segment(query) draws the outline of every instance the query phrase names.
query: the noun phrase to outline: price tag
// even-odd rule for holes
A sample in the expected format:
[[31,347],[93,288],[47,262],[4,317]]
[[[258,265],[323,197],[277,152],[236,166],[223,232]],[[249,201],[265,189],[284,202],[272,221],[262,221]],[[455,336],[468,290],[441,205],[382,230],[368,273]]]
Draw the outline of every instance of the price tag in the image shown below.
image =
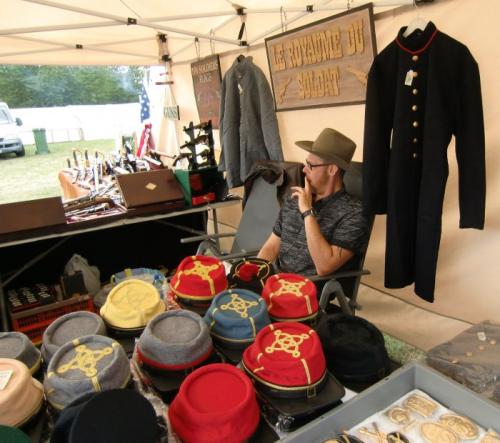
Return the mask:
[[414,77],[413,72],[414,71],[410,69],[407,73],[405,79],[405,85],[407,86],[411,86]]
[[14,371],[12,370],[3,370],[5,371],[0,371],[0,391],[4,389],[7,385]]

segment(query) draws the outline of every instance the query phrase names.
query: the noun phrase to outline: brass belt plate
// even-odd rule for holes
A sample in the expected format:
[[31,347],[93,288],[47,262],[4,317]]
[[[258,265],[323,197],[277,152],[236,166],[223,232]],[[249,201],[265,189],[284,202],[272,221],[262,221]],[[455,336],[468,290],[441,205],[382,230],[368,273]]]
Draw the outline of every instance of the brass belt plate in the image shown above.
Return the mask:
[[444,414],[439,418],[439,422],[449,428],[458,435],[459,439],[472,440],[478,438],[479,433],[479,429],[472,421],[465,417],[455,414]]
[[436,423],[429,422],[423,423],[420,427],[420,431],[424,439],[428,443],[458,443],[458,438],[455,433],[448,428],[443,425]]

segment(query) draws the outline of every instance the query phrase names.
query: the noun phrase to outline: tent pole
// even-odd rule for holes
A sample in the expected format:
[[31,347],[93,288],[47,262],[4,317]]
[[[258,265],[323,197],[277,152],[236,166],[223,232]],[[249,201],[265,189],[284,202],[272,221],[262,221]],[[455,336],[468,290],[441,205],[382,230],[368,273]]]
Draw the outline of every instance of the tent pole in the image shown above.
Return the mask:
[[[213,31],[216,31],[220,29],[228,24],[232,21],[239,17],[235,15],[226,19],[214,28],[213,27]],[[194,45],[194,41],[190,41],[192,42],[174,52],[171,55],[172,58],[176,55],[183,52],[188,49],[192,46]]]
[[24,0],[28,2],[70,11],[102,18],[110,19],[122,24],[129,25],[138,25],[168,32],[172,32],[191,36],[206,39],[218,41],[239,46],[239,41],[237,40],[211,36],[208,34],[203,34],[191,31],[155,24],[145,20],[136,18],[131,19],[127,18],[85,9],[74,6],[67,5],[47,0]]

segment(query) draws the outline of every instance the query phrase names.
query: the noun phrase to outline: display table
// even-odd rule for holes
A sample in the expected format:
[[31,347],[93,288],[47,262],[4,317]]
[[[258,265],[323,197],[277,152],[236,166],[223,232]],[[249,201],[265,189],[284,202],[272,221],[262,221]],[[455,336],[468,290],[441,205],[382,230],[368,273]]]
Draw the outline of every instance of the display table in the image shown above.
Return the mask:
[[88,259],[89,263],[98,267],[101,272],[101,281],[104,282],[112,274],[128,267],[152,266],[161,264],[171,269],[177,265],[183,257],[195,253],[197,244],[180,245],[180,238],[186,233],[193,235],[206,234],[208,213],[211,213],[214,223],[214,231],[218,233],[217,209],[241,203],[238,199],[178,210],[171,210],[168,204],[153,205],[137,208],[121,215],[90,220],[86,222],[61,225],[16,232],[0,235],[0,296],[1,330],[8,330],[8,315],[6,311],[4,289],[23,273],[23,279],[19,281],[18,286],[44,281],[55,283],[63,272],[65,264],[73,253],[78,253]]

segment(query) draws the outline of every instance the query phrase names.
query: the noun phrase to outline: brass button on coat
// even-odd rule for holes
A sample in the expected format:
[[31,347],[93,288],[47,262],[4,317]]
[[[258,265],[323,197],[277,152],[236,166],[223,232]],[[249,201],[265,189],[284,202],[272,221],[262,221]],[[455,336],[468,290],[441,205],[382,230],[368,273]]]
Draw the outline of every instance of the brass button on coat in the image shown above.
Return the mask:
[[418,143],[418,139],[417,138],[413,138],[413,142],[414,144]]
[[412,57],[412,61],[416,62],[416,60],[417,62],[419,58],[418,55],[413,55]]
[[413,105],[411,109],[413,110],[411,111],[417,111],[418,108],[417,105]]
[[418,93],[418,88],[417,90],[416,88],[412,90],[413,95],[417,95]]
[[414,121],[412,124],[414,128],[415,126],[415,128],[419,126],[419,125],[418,121]]
[[419,156],[418,155],[417,153],[413,153],[412,155],[413,159],[415,159]]

